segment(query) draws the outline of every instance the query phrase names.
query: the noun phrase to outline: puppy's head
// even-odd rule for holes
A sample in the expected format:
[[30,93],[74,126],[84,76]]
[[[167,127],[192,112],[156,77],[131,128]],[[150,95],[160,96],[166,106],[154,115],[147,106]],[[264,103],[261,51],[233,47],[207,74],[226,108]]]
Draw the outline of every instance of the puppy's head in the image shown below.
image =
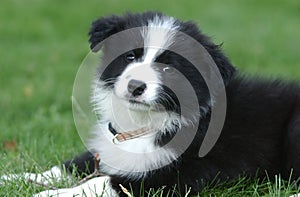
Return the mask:
[[[156,12],[148,12],[141,14],[128,14],[124,16],[113,16],[102,18],[94,22],[89,33],[90,37],[91,49],[96,52],[102,48],[103,52],[102,63],[107,66],[101,72],[99,79],[105,89],[113,94],[130,109],[135,111],[156,110],[164,110],[180,114],[181,108],[179,100],[174,88],[188,99],[190,92],[182,81],[183,76],[187,78],[197,95],[198,102],[202,109],[206,109],[210,107],[210,95],[206,84],[202,76],[194,67],[191,62],[184,57],[169,49],[177,43],[180,43],[181,50],[190,50],[191,46],[180,37],[177,32],[182,32],[198,42],[204,47],[213,59],[219,70],[223,79],[225,85],[229,82],[235,70],[227,59],[221,52],[218,46],[212,43],[209,38],[202,34],[194,23],[190,22],[182,22],[175,19]],[[115,37],[119,32],[128,31],[129,37]],[[129,49],[123,51],[115,58],[110,54],[119,54],[115,52],[124,47]],[[133,33],[129,30],[140,27],[143,28],[137,33]],[[195,52],[194,56],[198,56]]]

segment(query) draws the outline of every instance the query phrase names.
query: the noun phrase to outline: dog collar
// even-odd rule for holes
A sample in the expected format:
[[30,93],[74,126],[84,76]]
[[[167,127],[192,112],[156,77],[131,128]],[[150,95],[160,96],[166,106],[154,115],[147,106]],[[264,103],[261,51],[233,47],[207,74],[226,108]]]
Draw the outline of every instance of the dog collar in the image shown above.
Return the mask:
[[113,143],[116,144],[116,140],[120,141],[118,142],[123,142],[128,140],[137,138],[145,135],[151,132],[151,130],[145,127],[144,127],[140,129],[131,131],[123,132],[117,132],[115,128],[114,129],[111,123],[112,122],[109,122],[108,127],[109,130],[114,136],[112,140]]

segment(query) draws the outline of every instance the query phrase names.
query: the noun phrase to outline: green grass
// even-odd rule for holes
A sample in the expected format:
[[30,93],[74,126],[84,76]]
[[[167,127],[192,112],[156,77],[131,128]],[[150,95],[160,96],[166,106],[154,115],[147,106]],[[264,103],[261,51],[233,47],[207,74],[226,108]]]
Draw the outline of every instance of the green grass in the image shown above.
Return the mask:
[[[108,14],[118,14],[130,11],[158,10],[185,20],[194,20],[199,24],[205,33],[212,36],[213,40],[218,43],[224,42],[223,48],[232,61],[242,72],[258,74],[268,76],[280,76],[287,79],[300,79],[299,62],[300,40],[300,5],[298,0],[251,0],[206,1],[192,0],[187,1],[171,0],[146,0],[142,1],[100,0],[81,1],[75,0],[1,0],[0,7],[0,112],[0,144],[16,140],[16,147],[13,151],[4,146],[0,146],[0,175],[10,172],[42,171],[84,150],[84,146],[78,136],[72,119],[71,100],[72,87],[76,72],[84,57],[89,51],[87,32],[92,20]],[[203,191],[202,195],[207,196],[279,196],[283,196],[292,191],[292,187],[283,182],[273,184],[268,182],[260,183],[241,179],[238,183],[224,186],[209,188]],[[10,183],[0,187],[0,196],[29,196],[43,188],[20,181],[18,184]]]

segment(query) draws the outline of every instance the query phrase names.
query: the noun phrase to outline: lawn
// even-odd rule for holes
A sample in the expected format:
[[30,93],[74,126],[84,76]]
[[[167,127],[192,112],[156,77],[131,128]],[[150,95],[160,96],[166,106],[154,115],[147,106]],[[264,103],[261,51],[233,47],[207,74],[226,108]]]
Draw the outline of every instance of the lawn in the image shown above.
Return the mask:
[[[85,149],[76,131],[73,120],[71,100],[72,88],[76,73],[82,61],[89,51],[87,32],[92,21],[100,16],[111,14],[119,14],[129,11],[159,10],[184,20],[193,20],[198,23],[203,32],[211,36],[216,43],[223,43],[223,48],[226,53],[241,72],[266,76],[279,76],[283,78],[295,80],[300,79],[299,59],[300,45],[300,2],[296,0],[255,0],[249,1],[237,0],[219,1],[215,0],[209,1],[189,0],[185,1],[173,0],[153,0],[149,1],[93,0],[86,1],[70,0],[1,0],[0,5],[0,113],[0,175],[9,173],[18,173],[26,171],[33,171],[37,172],[45,170],[61,161],[71,157]],[[266,181],[260,184],[256,182],[242,179],[234,183],[207,189],[201,194],[205,196],[273,196],[286,195],[293,188],[280,181],[274,184]],[[0,196],[29,196],[43,188],[20,181],[0,186]],[[68,183],[58,183],[61,187]]]

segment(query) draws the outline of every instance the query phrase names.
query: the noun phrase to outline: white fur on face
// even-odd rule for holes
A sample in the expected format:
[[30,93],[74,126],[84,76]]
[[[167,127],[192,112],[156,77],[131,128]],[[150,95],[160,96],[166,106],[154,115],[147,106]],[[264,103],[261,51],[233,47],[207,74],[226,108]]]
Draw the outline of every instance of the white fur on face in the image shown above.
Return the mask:
[[135,98],[138,101],[142,102],[149,103],[155,99],[156,94],[157,90],[159,87],[160,81],[158,77],[158,73],[151,67],[151,64],[142,62],[137,62],[139,63],[133,63],[128,66],[124,71],[121,76],[119,76],[117,81],[115,84],[115,93],[118,97],[129,100],[127,99],[132,95],[129,95],[127,88],[129,81],[133,79],[136,80],[143,81],[147,86],[145,92],[141,95]]
[[156,58],[168,48],[174,41],[175,31],[178,27],[174,25],[175,21],[172,17],[165,17],[161,18],[157,16],[153,20],[149,21],[148,26],[144,27],[141,33],[144,39],[144,53],[142,59],[142,61],[129,64],[122,74],[118,78],[115,84],[115,94],[121,98],[125,98],[129,94],[127,90],[128,82],[133,79],[141,81],[145,83],[147,87],[144,93],[136,98],[137,101],[149,103],[154,100],[157,96],[157,92],[161,83],[160,77],[158,72],[154,69],[152,65]]
[[166,49],[171,46],[174,41],[175,32],[175,30],[179,27],[175,26],[175,22],[174,18],[170,17],[165,17],[161,18],[157,16],[151,21],[149,21],[148,26],[144,28],[142,34],[144,39],[145,53],[144,58],[144,62],[147,63],[151,64],[155,59],[157,57]]

